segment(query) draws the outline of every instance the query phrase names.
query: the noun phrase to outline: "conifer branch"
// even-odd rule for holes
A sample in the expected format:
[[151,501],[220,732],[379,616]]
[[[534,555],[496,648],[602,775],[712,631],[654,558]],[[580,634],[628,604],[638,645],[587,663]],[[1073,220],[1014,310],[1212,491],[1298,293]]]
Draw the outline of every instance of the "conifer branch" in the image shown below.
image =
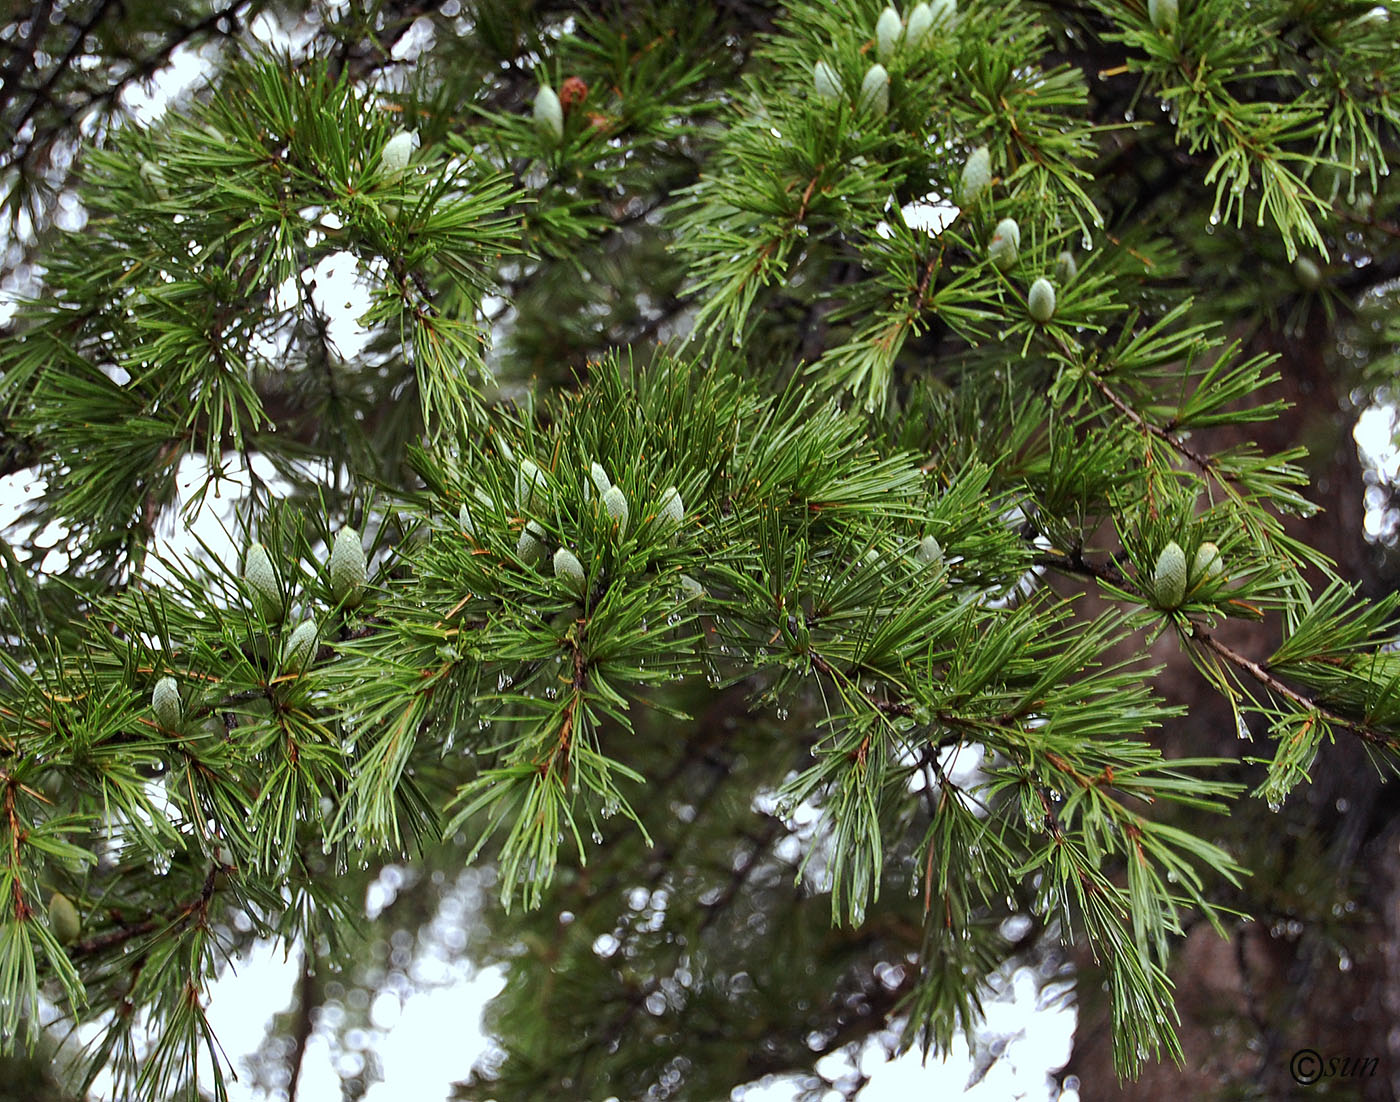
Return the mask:
[[1111,404],[1140,430],[1159,439],[1192,463],[1204,473],[1208,473],[1221,482],[1231,480],[1232,476],[1222,475],[1213,459],[1197,451],[1166,429],[1148,420],[1134,409],[1115,392],[1097,372],[1084,366],[1083,371],[1092,384]]
[[1365,741],[1391,751],[1400,750],[1400,740],[1361,721],[1348,718],[1333,711],[1316,700],[1286,684],[1259,663],[1236,651],[1192,621],[1189,630],[1190,636],[1212,652],[1246,673],[1272,693],[1289,701],[1335,726],[1352,731]]
[[817,651],[809,647],[806,652],[813,667],[826,676],[844,693],[854,690],[872,709],[884,716],[910,717],[914,714],[914,707],[905,700],[891,700],[858,686],[853,678],[837,669]]
[[179,930],[194,916],[201,921],[215,892],[217,877],[223,869],[216,861],[206,875],[203,886],[198,894],[161,916],[153,916],[140,922],[119,924],[116,928],[74,944],[68,951],[70,959],[77,959],[97,954],[139,938],[164,930]]

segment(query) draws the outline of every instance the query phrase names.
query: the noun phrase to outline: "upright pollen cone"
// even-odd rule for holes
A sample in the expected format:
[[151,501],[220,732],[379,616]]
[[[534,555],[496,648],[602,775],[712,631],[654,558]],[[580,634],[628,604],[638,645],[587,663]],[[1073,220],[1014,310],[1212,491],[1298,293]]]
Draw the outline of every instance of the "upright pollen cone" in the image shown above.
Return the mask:
[[979,145],[969,154],[962,171],[958,193],[958,202],[964,206],[972,206],[989,185],[992,177],[989,148],[985,145]]
[[244,579],[260,605],[265,617],[272,621],[280,621],[285,611],[285,599],[271,560],[265,547],[260,543],[254,543],[248,549],[245,560]]
[[930,5],[925,2],[920,2],[911,10],[907,20],[905,35],[905,42],[908,47],[915,50],[925,47],[931,40],[935,18]]
[[903,34],[903,26],[897,11],[892,7],[887,6],[882,11],[876,23],[876,50],[878,58],[883,62],[891,59],[897,51]]
[[883,65],[877,63],[871,66],[864,77],[858,101],[858,107],[877,116],[883,116],[888,112],[890,100],[889,86],[890,82],[889,74]]
[[839,100],[842,95],[842,89],[841,82],[836,72],[829,63],[824,60],[818,60],[814,66],[814,83],[816,92],[821,98],[833,101]]
[[555,576],[571,591],[580,596],[586,588],[586,573],[580,561],[574,553],[566,548],[560,546],[553,558],[553,568]]
[[1056,298],[1054,289],[1051,283],[1044,278],[1037,278],[1030,287],[1028,294],[1028,312],[1037,323],[1043,324],[1049,321],[1054,313],[1056,305]]
[[61,944],[70,944],[77,941],[81,933],[81,922],[75,906],[66,896],[56,890],[50,898],[48,912],[49,924],[55,938]]
[[523,457],[518,467],[516,478],[516,495],[518,508],[524,512],[541,503],[547,487],[545,475],[533,461]]
[[619,539],[625,536],[630,516],[628,503],[621,489],[614,485],[603,494],[602,501],[607,512],[616,523]]
[[1005,270],[1015,265],[1019,255],[1020,232],[1018,223],[1013,218],[1005,218],[1000,221],[995,228],[993,236],[988,246],[988,258],[1000,269]]
[[540,133],[554,144],[559,144],[563,137],[563,114],[562,105],[557,94],[548,84],[540,86],[533,105],[533,120]]
[[380,164],[383,171],[392,176],[400,174],[408,167],[413,153],[419,147],[419,138],[416,132],[400,129],[388,140],[381,153]]
[[680,527],[684,520],[684,506],[676,486],[669,486],[662,494],[658,512],[658,519],[665,530],[672,530]]
[[174,677],[167,676],[161,678],[155,685],[152,695],[152,708],[162,728],[172,731],[179,726],[182,718],[183,711],[177,683]]
[[367,579],[367,565],[359,533],[347,524],[338,531],[333,543],[329,561],[329,573],[334,596],[348,607],[358,606],[362,600],[362,591]]
[[1177,608],[1184,600],[1187,577],[1187,566],[1184,551],[1176,541],[1171,541],[1162,549],[1156,564],[1152,581],[1154,598],[1158,607],[1169,610]]
[[285,645],[283,657],[284,666],[288,672],[302,673],[314,658],[318,645],[318,633],[314,621],[308,620],[298,625]]

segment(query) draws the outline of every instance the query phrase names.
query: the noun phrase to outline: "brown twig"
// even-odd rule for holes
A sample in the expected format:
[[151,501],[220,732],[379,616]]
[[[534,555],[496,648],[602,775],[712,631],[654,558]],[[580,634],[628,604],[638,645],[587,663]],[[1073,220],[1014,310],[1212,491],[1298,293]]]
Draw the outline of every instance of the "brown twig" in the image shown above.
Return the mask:
[[[860,688],[859,693],[873,709],[883,715],[909,717],[914,714],[913,704],[900,700],[888,700],[877,696]],[[815,650],[809,648],[807,653],[813,667],[829,678],[840,688],[851,687],[852,679],[834,667],[831,663]]]
[[203,915],[215,890],[216,879],[223,867],[216,862],[210,868],[199,894],[166,914],[152,917],[137,923],[122,926],[76,943],[68,949],[68,957],[72,960],[92,955],[154,932],[168,926],[177,928],[185,924],[196,913]]
[[302,965],[297,991],[298,1007],[292,1034],[293,1047],[287,1061],[289,1076],[287,1091],[287,1102],[296,1102],[298,1087],[306,1050],[313,1027],[313,1012],[318,1004],[315,960],[309,940],[303,944]]
[[1352,731],[1369,743],[1391,750],[1399,748],[1395,739],[1363,722],[1350,719],[1332,711],[1313,699],[1287,685],[1261,664],[1237,652],[1192,622],[1190,626],[1190,636],[1214,654],[1247,673],[1272,693],[1293,703],[1333,725]]

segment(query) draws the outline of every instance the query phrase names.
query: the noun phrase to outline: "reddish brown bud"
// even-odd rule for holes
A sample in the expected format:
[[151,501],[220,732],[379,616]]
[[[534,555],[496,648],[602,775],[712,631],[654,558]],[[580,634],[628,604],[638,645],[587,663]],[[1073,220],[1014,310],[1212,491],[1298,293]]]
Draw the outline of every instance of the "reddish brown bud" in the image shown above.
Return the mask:
[[588,96],[588,86],[582,79],[576,76],[569,76],[562,84],[559,91],[559,97],[563,111],[567,114],[574,105],[583,101]]

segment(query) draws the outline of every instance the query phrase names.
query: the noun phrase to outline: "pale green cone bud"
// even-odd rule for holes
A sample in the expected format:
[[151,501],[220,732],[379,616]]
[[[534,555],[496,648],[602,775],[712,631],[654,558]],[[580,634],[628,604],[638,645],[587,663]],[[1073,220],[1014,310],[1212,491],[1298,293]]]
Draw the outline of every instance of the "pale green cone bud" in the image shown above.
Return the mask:
[[864,77],[857,103],[859,109],[873,113],[877,117],[885,115],[889,108],[889,74],[883,65],[877,63],[871,66]]
[[943,552],[941,546],[932,535],[923,537],[914,553],[916,561],[924,565],[940,565],[943,561]]
[[1217,545],[1208,541],[1200,544],[1193,559],[1190,576],[1194,583],[1209,583],[1221,577],[1224,572],[1223,559]]
[[1185,595],[1187,576],[1187,566],[1184,551],[1176,541],[1170,541],[1161,551],[1155,567],[1152,582],[1154,600],[1158,606],[1164,609],[1175,609],[1181,604]]
[[314,659],[318,645],[318,634],[315,622],[307,620],[298,625],[285,644],[282,663],[284,672],[302,672]]
[[275,621],[282,619],[285,609],[285,600],[268,552],[260,542],[249,547],[245,560],[244,578],[259,603],[266,618]]
[[906,23],[905,42],[910,49],[923,49],[932,38],[934,16],[929,4],[921,1],[911,10]]
[[1028,311],[1031,317],[1038,323],[1043,324],[1049,321],[1055,312],[1056,302],[1055,290],[1049,281],[1043,278],[1037,278],[1032,284],[1028,293]]
[[880,61],[887,61],[892,58],[898,49],[903,32],[903,25],[898,13],[893,7],[887,6],[881,12],[876,25],[876,53]]
[[546,551],[542,542],[545,536],[545,530],[535,522],[530,521],[521,533],[516,546],[517,555],[529,565],[535,566]]
[[334,595],[348,606],[353,607],[361,602],[361,592],[367,580],[367,565],[359,534],[355,529],[345,525],[338,531],[334,540],[329,561],[329,573]]
[[1077,263],[1072,253],[1066,250],[1059,253],[1056,258],[1054,271],[1057,283],[1064,285],[1077,277]]
[[400,129],[387,141],[380,158],[381,169],[390,176],[400,174],[408,167],[413,153],[419,147],[419,138],[416,132]]
[[824,60],[818,60],[814,66],[814,83],[817,94],[824,99],[836,101],[842,97],[842,87],[840,79],[835,70]]
[[1175,27],[1178,21],[1178,0],[1148,0],[1148,16],[1153,27],[1162,32],[1169,32]]
[[561,103],[557,94],[549,85],[541,85],[533,103],[533,116],[534,124],[543,136],[553,144],[561,143],[563,136],[563,115]]
[[71,944],[79,939],[81,932],[81,922],[75,906],[66,896],[56,890],[50,898],[48,910],[49,926],[56,940],[61,944]]
[[519,509],[523,512],[542,502],[546,487],[545,475],[536,464],[528,458],[523,458],[519,464],[516,477],[516,498]]
[[681,574],[678,580],[682,602],[687,602],[701,599],[706,594],[703,585],[689,575]]
[[584,501],[592,501],[594,487],[599,495],[604,494],[611,488],[612,484],[608,476],[602,466],[596,462],[591,462],[589,469],[589,483],[584,484]]
[[658,520],[664,529],[668,530],[678,528],[683,524],[685,514],[682,500],[676,487],[670,485],[662,494],[658,510]]
[[969,155],[963,169],[958,190],[958,202],[964,206],[971,206],[979,198],[991,181],[992,177],[989,148],[985,145],[979,145]]
[[624,494],[618,486],[612,486],[603,495],[602,499],[604,507],[609,515],[616,523],[619,540],[625,536],[630,516],[629,507]]
[[1322,274],[1317,264],[1307,257],[1300,256],[1294,261],[1293,271],[1296,281],[1306,290],[1317,290],[1322,284]]
[[1000,221],[995,228],[993,236],[988,246],[988,258],[999,268],[1005,270],[1015,265],[1019,255],[1020,233],[1018,223],[1013,218],[1005,218]]
[[155,685],[152,695],[152,708],[162,728],[172,731],[178,727],[182,718],[183,710],[176,679],[167,675],[161,678]]
[[553,570],[556,577],[571,591],[577,595],[583,595],[587,584],[586,575],[581,562],[573,552],[561,546],[553,556]]
[[930,6],[935,27],[945,32],[953,30],[957,23],[957,7],[956,0],[931,0]]
[[161,167],[156,163],[148,159],[143,159],[139,167],[139,172],[141,176],[160,200],[167,200],[170,198],[167,179]]

